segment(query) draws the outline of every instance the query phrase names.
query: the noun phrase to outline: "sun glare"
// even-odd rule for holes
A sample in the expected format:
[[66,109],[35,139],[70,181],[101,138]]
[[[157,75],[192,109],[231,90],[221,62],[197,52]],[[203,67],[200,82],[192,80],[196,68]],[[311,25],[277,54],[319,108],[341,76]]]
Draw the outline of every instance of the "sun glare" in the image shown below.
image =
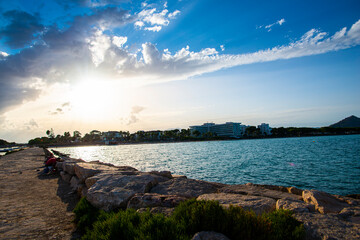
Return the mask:
[[93,77],[87,77],[74,86],[71,91],[70,97],[70,101],[72,105],[72,112],[78,116],[78,118],[85,118],[89,121],[103,120],[115,117],[121,115],[124,110],[123,110],[126,106],[126,94],[123,93],[116,84],[110,81],[101,81]]

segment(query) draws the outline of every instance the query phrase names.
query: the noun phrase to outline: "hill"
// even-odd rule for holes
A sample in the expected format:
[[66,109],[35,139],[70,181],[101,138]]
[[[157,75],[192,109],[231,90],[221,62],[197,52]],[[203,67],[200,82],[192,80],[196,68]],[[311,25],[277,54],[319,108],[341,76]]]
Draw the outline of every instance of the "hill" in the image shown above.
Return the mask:
[[336,128],[349,128],[360,127],[360,118],[357,117],[353,115],[351,116],[346,118],[336,123],[329,126],[329,127]]

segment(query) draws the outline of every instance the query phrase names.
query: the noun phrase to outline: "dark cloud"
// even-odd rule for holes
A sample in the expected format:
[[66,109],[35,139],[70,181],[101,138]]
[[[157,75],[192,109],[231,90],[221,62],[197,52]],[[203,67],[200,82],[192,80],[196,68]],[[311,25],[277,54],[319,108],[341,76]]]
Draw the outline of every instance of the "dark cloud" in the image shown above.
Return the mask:
[[52,115],[64,114],[66,112],[72,109],[71,108],[70,102],[67,102],[60,105],[62,106],[55,109],[57,110],[53,111],[48,112]]
[[40,19],[38,15],[32,15],[28,13],[21,11],[16,10],[8,11],[3,13],[3,17],[10,22],[9,24],[0,30],[0,38],[5,39],[5,44],[14,49],[23,47],[30,44],[33,40],[37,39],[39,34],[44,30],[44,26],[40,23]]
[[[94,68],[92,58],[87,39],[93,35],[97,28],[117,27],[132,20],[126,11],[115,8],[106,8],[108,9],[97,10],[91,15],[87,15],[76,17],[71,27],[63,31],[54,26],[47,27],[47,31],[41,36],[41,43],[35,44],[30,48],[26,48],[17,54],[5,56],[1,53],[0,68],[0,114],[15,106],[27,101],[35,100],[41,93],[44,89],[34,84],[39,80],[44,86],[57,82],[74,81],[74,77],[78,76],[90,69]],[[2,37],[6,36],[7,42],[14,38],[19,37],[14,43],[6,43],[19,46],[23,43],[33,40],[32,34],[44,28],[38,24],[35,17],[25,13],[17,11],[12,11],[7,13],[7,17],[13,20],[10,25],[15,29],[10,30],[9,25],[1,31]],[[24,27],[30,27],[31,31],[27,31],[23,34],[16,35],[16,32],[21,32]],[[21,20],[21,15],[26,18]]]

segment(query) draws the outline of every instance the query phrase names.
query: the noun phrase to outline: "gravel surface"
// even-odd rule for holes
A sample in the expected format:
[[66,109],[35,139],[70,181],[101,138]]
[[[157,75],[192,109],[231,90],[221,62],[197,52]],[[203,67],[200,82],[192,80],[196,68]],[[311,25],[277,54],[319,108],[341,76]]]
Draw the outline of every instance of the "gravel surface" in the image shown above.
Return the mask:
[[43,169],[45,157],[43,149],[39,148],[31,148],[0,157],[0,239],[75,239],[80,236],[75,232],[75,226],[73,223],[74,215],[72,211],[78,200],[77,194],[72,192],[70,186],[60,178],[58,174],[48,175],[44,176],[40,174]]

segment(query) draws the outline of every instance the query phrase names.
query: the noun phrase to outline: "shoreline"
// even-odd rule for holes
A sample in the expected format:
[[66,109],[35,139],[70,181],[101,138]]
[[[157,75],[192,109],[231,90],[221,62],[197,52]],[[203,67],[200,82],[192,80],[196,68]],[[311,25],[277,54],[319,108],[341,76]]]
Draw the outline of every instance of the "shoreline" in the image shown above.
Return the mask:
[[147,209],[154,213],[170,214],[178,203],[187,199],[208,200],[218,201],[222,206],[235,205],[259,214],[277,209],[286,209],[294,212],[294,217],[304,225],[308,239],[354,239],[358,239],[360,235],[360,202],[359,195],[349,197],[331,194],[315,190],[304,190],[293,187],[286,187],[271,185],[247,184],[231,185],[192,179],[182,176],[173,175],[167,171],[142,172],[130,166],[117,166],[100,162],[87,162],[64,156],[64,161],[59,163],[58,167],[62,169],[60,175],[81,197],[85,197],[93,206],[108,211],[119,209],[134,208],[141,212]]
[[38,147],[52,148],[73,147],[81,147],[102,146],[115,146],[128,145],[157,144],[178,143],[183,143],[204,142],[215,142],[220,141],[218,142],[229,141],[254,140],[276,139],[285,139],[290,138],[288,139],[297,138],[305,138],[318,137],[339,136],[345,136],[360,135],[359,133],[354,133],[356,134],[338,134],[320,135],[304,136],[300,136],[278,137],[270,137],[254,138],[250,138],[228,139],[202,139],[198,140],[170,141],[155,141],[133,142],[123,142],[116,144],[102,144],[98,143],[94,144],[88,143],[90,144],[84,143],[77,144],[75,143],[66,144],[54,145],[46,145],[40,146]]

